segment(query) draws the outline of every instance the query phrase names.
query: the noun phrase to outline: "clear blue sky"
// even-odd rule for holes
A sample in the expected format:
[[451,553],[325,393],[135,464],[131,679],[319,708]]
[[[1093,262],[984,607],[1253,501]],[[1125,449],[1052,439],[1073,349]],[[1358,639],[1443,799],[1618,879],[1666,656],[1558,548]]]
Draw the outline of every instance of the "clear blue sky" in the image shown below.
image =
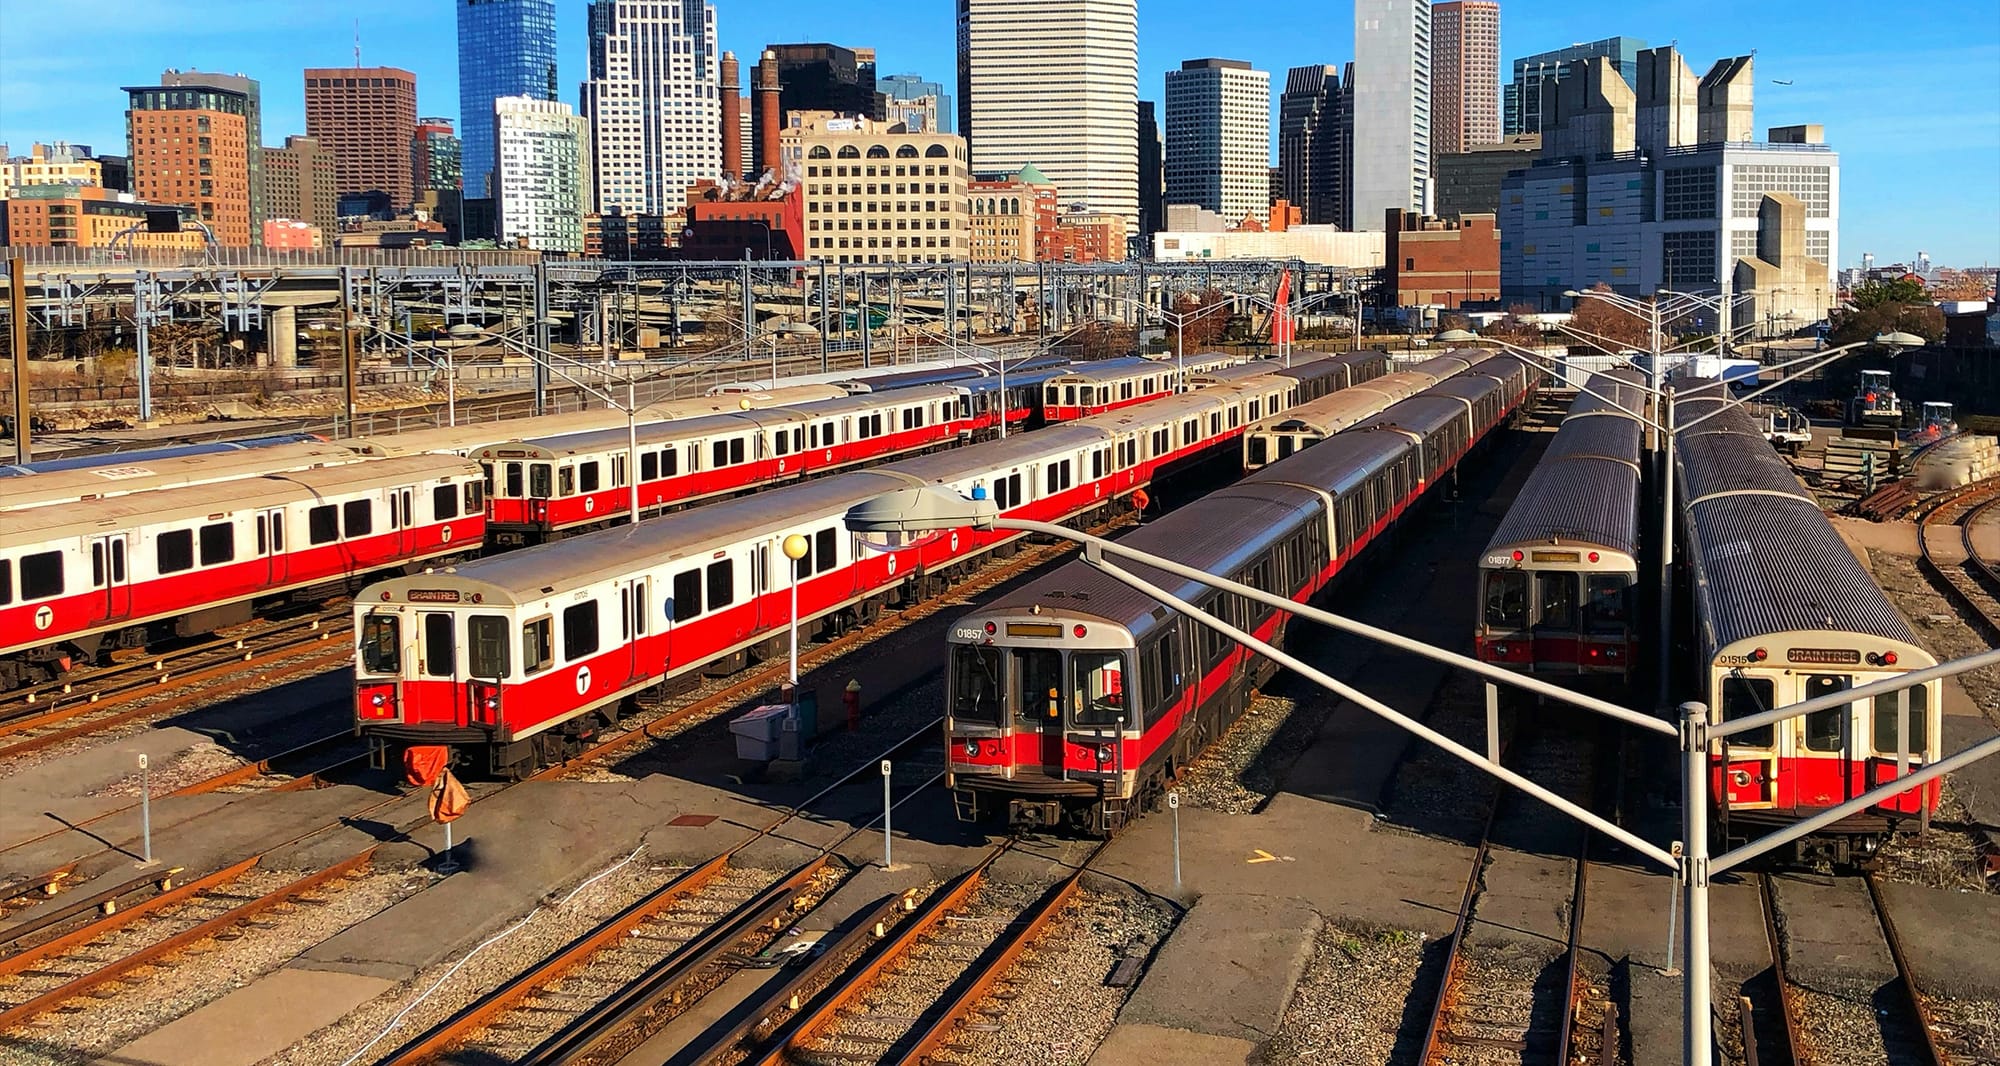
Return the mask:
[[[1992,0],[1936,0],[1915,6],[1851,0],[1770,0],[1728,5],[1703,0],[1587,5],[1549,0],[1502,0],[1502,64],[1516,56],[1622,33],[1659,45],[1676,41],[1699,75],[1715,58],[1756,50],[1757,128],[1818,121],[1842,156],[1842,265],[1854,265],[1864,250],[1892,262],[1925,250],[1941,265],[2000,264],[2000,19]],[[454,9],[449,0],[211,0],[194,4],[146,0],[97,0],[82,7],[48,0],[0,0],[0,140],[20,154],[34,140],[68,139],[107,152],[123,151],[123,84],[151,83],[167,67],[241,72],[263,81],[265,143],[304,131],[301,68],[351,64],[355,17],[359,17],[364,63],[404,67],[417,73],[422,114],[457,115]],[[1352,59],[1352,17],[1349,5],[1297,0],[1227,6],[1189,0],[1141,0],[1141,97],[1160,99],[1163,73],[1187,57],[1243,58],[1272,73],[1274,94],[1288,66]],[[878,48],[880,73],[917,72],[950,84],[956,67],[953,0],[912,0],[887,9],[853,0],[715,0],[723,46],[747,57],[769,41],[822,40]],[[561,83],[571,104],[585,67],[584,0],[558,0]]]

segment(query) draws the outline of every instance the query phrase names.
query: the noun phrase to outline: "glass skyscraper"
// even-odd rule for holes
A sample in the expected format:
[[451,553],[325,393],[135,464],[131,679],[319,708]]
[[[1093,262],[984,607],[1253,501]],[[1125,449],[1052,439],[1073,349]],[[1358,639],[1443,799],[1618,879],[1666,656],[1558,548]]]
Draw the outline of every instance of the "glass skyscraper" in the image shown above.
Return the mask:
[[467,197],[489,197],[489,176],[495,164],[494,101],[502,97],[525,96],[552,101],[557,99],[556,17],[554,0],[460,0],[457,7],[460,98],[459,132],[462,143],[463,190]]

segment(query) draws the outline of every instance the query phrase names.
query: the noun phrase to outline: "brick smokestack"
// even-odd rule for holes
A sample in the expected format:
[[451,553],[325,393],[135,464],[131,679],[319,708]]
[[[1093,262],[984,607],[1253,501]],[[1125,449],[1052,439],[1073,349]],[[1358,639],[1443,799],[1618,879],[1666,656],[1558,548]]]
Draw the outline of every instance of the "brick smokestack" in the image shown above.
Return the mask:
[[780,89],[775,52],[766,49],[756,69],[756,84],[755,89],[758,125],[758,150],[756,165],[759,174],[768,171],[782,172],[780,161]]
[[743,148],[741,130],[742,99],[740,94],[741,82],[738,61],[733,52],[725,51],[720,60],[722,144],[722,172],[731,178],[740,179],[743,175]]

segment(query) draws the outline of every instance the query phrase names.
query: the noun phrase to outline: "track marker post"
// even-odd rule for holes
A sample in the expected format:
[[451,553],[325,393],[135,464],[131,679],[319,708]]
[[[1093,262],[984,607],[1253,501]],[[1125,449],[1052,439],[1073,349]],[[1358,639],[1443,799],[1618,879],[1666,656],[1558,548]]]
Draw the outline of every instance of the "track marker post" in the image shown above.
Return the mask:
[[143,856],[140,866],[149,866],[154,864],[151,840],[150,798],[151,794],[150,785],[149,756],[141,752],[138,757],[138,766],[140,775]]
[[886,759],[881,761],[880,768],[883,784],[884,808],[883,824],[884,830],[884,842],[883,865],[885,870],[893,868],[892,850],[893,844],[891,821],[893,807],[891,788],[892,762]]
[[1178,791],[1174,790],[1167,793],[1167,805],[1172,815],[1173,835],[1174,878],[1177,897],[1184,892],[1183,884],[1180,837],[1180,821],[1179,817],[1180,797]]

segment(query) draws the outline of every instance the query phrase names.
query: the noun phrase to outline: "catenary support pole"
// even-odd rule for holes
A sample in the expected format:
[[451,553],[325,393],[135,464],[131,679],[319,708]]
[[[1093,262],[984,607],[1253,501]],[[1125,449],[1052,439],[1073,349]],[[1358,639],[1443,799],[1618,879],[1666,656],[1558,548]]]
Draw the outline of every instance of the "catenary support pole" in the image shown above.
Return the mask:
[[14,429],[16,461],[22,465],[32,461],[32,426],[29,400],[30,383],[28,352],[29,334],[28,307],[25,279],[25,257],[18,251],[8,259],[14,404]]

